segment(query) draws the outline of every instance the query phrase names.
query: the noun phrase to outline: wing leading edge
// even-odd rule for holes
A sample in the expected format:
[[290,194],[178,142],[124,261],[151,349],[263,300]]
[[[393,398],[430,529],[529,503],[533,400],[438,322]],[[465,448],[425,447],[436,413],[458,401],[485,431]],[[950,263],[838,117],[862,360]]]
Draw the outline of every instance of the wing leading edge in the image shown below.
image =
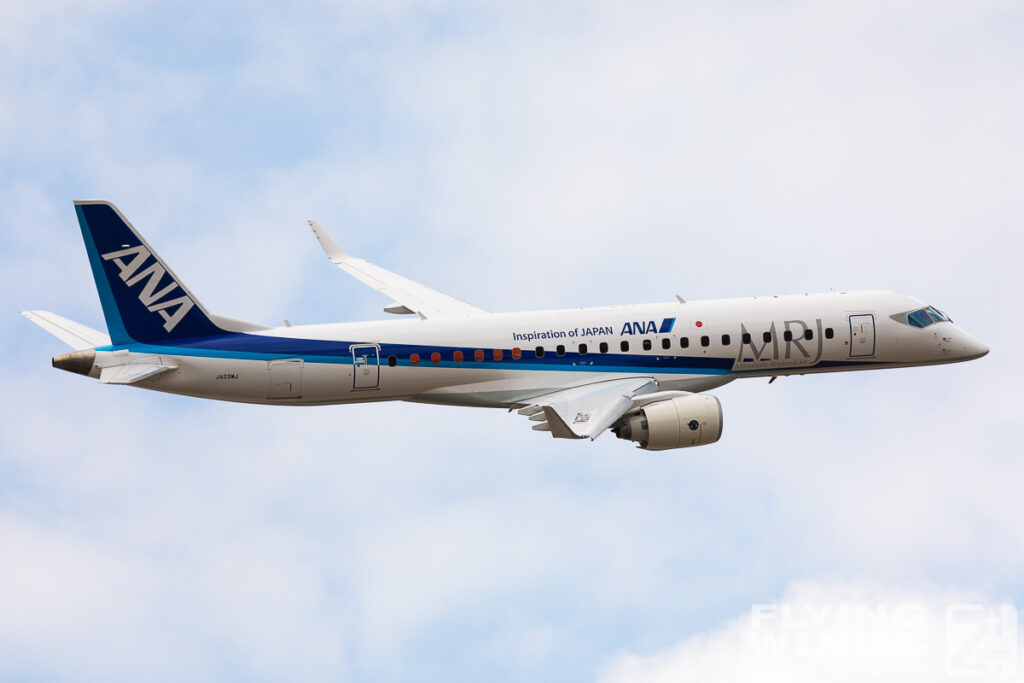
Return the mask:
[[383,309],[390,313],[415,313],[424,319],[442,317],[475,317],[488,313],[482,309],[403,277],[360,258],[355,257],[344,251],[316,221],[308,220],[310,227],[330,261],[349,274],[374,289],[390,297],[396,302]]

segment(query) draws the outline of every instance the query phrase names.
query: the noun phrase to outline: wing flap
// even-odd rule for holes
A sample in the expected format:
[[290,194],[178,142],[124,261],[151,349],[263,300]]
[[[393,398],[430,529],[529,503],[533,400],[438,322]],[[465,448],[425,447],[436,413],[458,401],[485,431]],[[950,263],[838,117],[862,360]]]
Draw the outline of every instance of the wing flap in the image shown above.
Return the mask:
[[395,303],[386,306],[384,310],[390,313],[415,313],[422,318],[451,317],[474,317],[486,314],[484,310],[463,301],[437,291],[373,264],[363,259],[355,257],[344,251],[318,223],[310,219],[309,224],[329,260],[347,273],[374,289],[392,298]]
[[111,341],[109,336],[101,332],[48,311],[35,310],[37,311],[23,311],[22,315],[76,350],[81,350],[110,345]]
[[555,438],[595,439],[624,414],[633,407],[635,397],[658,391],[657,383],[651,378],[639,377],[596,382],[536,397],[518,411],[533,421],[546,420],[532,429],[542,429],[545,424]]

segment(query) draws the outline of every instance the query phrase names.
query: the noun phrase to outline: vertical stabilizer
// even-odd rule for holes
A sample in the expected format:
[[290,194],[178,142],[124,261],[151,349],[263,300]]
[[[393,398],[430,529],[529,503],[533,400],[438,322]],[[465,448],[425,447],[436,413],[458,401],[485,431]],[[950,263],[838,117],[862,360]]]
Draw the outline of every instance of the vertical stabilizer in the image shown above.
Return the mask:
[[112,343],[125,344],[134,341],[156,343],[182,338],[209,336],[224,333],[205,309],[113,204],[105,201],[75,201],[76,210]]

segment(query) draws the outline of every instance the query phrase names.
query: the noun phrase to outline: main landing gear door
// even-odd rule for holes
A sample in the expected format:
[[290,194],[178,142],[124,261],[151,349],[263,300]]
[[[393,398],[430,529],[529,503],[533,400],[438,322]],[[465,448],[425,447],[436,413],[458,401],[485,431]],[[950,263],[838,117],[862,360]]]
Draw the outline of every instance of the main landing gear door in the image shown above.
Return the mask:
[[849,316],[850,334],[850,357],[869,357],[875,355],[876,338],[874,314],[856,314]]
[[366,344],[364,345],[353,345],[349,347],[353,362],[353,390],[375,389],[379,388],[379,345]]

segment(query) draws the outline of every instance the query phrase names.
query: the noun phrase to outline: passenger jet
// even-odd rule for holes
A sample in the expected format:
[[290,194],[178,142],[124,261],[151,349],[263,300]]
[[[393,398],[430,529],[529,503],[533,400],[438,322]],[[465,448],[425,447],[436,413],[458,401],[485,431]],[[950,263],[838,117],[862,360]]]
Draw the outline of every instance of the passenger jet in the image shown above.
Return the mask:
[[736,379],[953,363],[984,357],[989,348],[956,326],[945,313],[909,295],[887,291],[858,291],[700,301],[675,300],[668,303],[495,314],[439,292],[346,253],[315,221],[308,222],[331,263],[393,300],[383,310],[405,318],[383,321],[267,327],[213,314],[206,309],[111,202],[76,201],[75,208],[105,318],[107,334],[46,311],[25,311],[25,316],[75,349],[51,360],[54,367],[110,383],[217,400],[283,405],[318,405],[393,400],[517,410],[538,430],[563,439],[594,439],[607,430],[650,451],[714,444],[721,436],[723,423],[720,400],[704,393]]

